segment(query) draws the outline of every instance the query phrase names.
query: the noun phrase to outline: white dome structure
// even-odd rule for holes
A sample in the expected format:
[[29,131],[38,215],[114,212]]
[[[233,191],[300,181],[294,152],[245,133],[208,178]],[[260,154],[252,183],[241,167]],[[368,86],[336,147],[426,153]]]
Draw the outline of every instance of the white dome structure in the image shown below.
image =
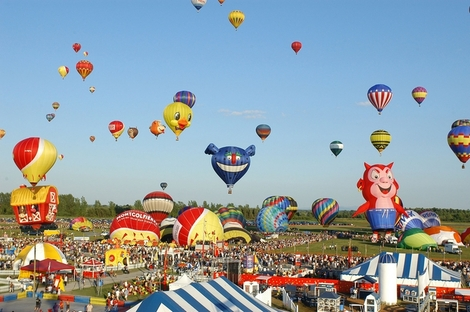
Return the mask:
[[387,305],[393,305],[397,304],[397,262],[392,253],[382,253],[379,257],[378,271],[379,275],[379,293],[381,302]]

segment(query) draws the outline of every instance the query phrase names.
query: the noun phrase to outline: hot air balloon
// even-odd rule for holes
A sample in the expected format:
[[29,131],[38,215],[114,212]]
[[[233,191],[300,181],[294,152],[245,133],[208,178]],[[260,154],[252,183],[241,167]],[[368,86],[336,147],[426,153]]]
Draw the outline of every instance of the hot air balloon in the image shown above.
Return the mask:
[[85,80],[89,74],[93,71],[93,64],[90,62],[86,60],[79,60],[81,61],[77,62],[76,67],[77,72],[80,74],[83,79],[84,82]]
[[83,54],[86,58],[87,57],[89,53],[86,51],[84,51]]
[[150,132],[155,135],[156,139],[158,138],[158,135],[166,133],[165,132],[165,130],[166,126],[162,124],[160,120],[154,120],[149,128]]
[[219,218],[224,228],[227,223],[235,223],[244,228],[247,224],[247,222],[241,210],[237,208],[233,207],[221,207],[216,211],[215,212],[216,214]]
[[212,143],[206,148],[205,153],[209,155],[213,155],[211,159],[212,167],[217,174],[226,184],[228,188],[228,194],[232,194],[232,189],[235,183],[246,174],[250,166],[250,157],[255,155],[255,145],[250,145],[245,151],[241,148],[233,146],[227,146],[219,149]]
[[427,95],[427,91],[424,87],[418,86],[420,87],[415,87],[412,91],[412,96],[414,99],[418,104],[420,107],[420,105],[425,99]]
[[206,4],[207,0],[191,0],[191,2],[198,12],[199,12],[200,9]]
[[94,93],[96,89],[94,86],[91,86],[89,89],[90,93]]
[[95,136],[90,136],[89,139],[92,143],[93,142],[95,141]]
[[330,149],[332,153],[336,156],[338,156],[342,151],[344,147],[343,143],[340,141],[332,141],[330,144]]
[[280,207],[276,206],[268,206],[261,209],[257,215],[255,220],[257,228],[261,232],[266,232],[270,233],[277,232],[283,232],[287,231],[288,227],[288,220],[287,215],[284,209]]
[[291,220],[297,211],[298,210],[297,203],[292,197],[288,196],[270,196],[265,199],[262,204],[262,208],[268,207],[275,206],[282,208],[286,213],[289,221]]
[[470,157],[470,126],[458,126],[451,129],[447,137],[447,141],[449,146],[456,156],[462,163],[462,169],[464,169],[466,163]]
[[218,1],[222,7],[222,3],[223,4],[225,0],[218,0]]
[[139,133],[137,128],[135,127],[129,127],[127,131],[127,132],[129,136],[130,139],[131,137],[132,141],[138,134]]
[[45,179],[46,174],[52,167],[55,163],[57,158],[57,151],[54,145],[50,142],[44,139],[37,137],[30,137],[18,142],[13,149],[13,160],[22,173],[24,177],[28,180],[33,187],[42,179]]
[[244,13],[238,10],[233,10],[235,11],[230,12],[228,16],[228,18],[230,22],[235,28],[237,30],[239,26],[243,23],[245,17]]
[[74,43],[72,46],[73,49],[76,53],[80,51],[81,47],[81,44],[77,43]]
[[194,105],[196,101],[196,96],[192,93],[188,91],[180,91],[176,93],[173,98],[173,102],[181,102],[187,105],[192,108]]
[[270,135],[271,131],[271,129],[269,125],[265,124],[261,124],[256,127],[256,131],[257,135],[261,138],[262,142]]
[[53,104],[52,102],[52,107],[54,110],[58,110],[60,106],[59,102],[54,102]]
[[43,224],[50,224],[55,222],[59,203],[59,195],[57,189],[53,186],[43,186],[27,187],[23,185],[11,192],[10,204],[16,217],[17,223],[21,225],[29,225],[34,229],[40,229]]
[[0,129],[0,139],[1,139],[5,136],[6,132],[4,129]]
[[179,246],[195,246],[197,241],[215,242],[224,239],[224,233],[222,224],[216,214],[208,209],[200,207],[194,207],[187,210],[178,216],[173,228],[173,237]]
[[381,156],[382,151],[388,146],[391,141],[391,136],[387,131],[383,130],[376,130],[371,134],[370,139],[370,140],[372,144],[378,151]]
[[397,223],[396,224],[396,229],[403,232],[414,228],[424,229],[424,224],[422,216],[413,210],[406,210],[407,214],[407,216],[403,214],[400,217]]
[[48,113],[50,114],[46,114],[46,118],[49,122],[55,118],[55,114],[53,113]]
[[423,220],[423,227],[426,228],[437,226],[441,226],[441,221],[439,215],[433,211],[424,211],[420,213],[420,214]]
[[319,198],[312,203],[312,211],[313,215],[318,222],[325,227],[329,226],[336,217],[339,211],[339,205],[335,199],[329,198]]
[[300,50],[302,47],[302,46],[301,42],[297,41],[296,41],[292,43],[291,46],[292,50],[297,54]]
[[379,114],[379,116],[384,108],[385,108],[392,98],[392,93],[391,89],[387,86],[382,84],[378,84],[373,86],[368,90],[368,91],[367,95],[370,102],[377,110]]
[[470,119],[461,119],[454,121],[451,126],[451,129],[454,128],[458,126],[470,126]]
[[84,232],[88,232],[92,230],[93,230],[93,223],[88,219],[84,217],[77,217],[73,219],[72,219],[69,224],[69,229],[72,230]]
[[66,77],[69,72],[69,71],[68,67],[64,66],[60,66],[58,69],[58,71],[62,78],[63,80]]
[[59,154],[58,157],[59,160],[61,160],[65,157],[64,156],[63,154]]
[[174,205],[174,201],[170,195],[164,192],[159,191],[155,191],[146,195],[143,200],[142,203],[144,211],[153,217],[157,224],[161,224],[162,220],[168,217],[173,209]]
[[179,140],[179,136],[186,128],[190,127],[192,120],[193,116],[192,109],[187,105],[183,103],[179,102],[175,102],[170,104],[164,109],[163,114],[164,119],[169,128],[175,133],[177,142]]
[[170,217],[168,217],[163,220],[162,221],[160,225],[160,241],[162,242],[171,243],[173,240],[173,228],[176,221],[176,218]]
[[160,188],[161,186],[162,190],[165,190],[168,184],[166,182],[162,182],[161,184],[160,182]]
[[110,226],[110,239],[117,239],[122,242],[126,240],[130,241],[135,240],[159,241],[160,237],[160,230],[156,221],[146,212],[135,210],[128,210],[121,213],[114,218]]
[[124,124],[120,121],[119,121],[116,120],[109,123],[108,128],[111,133],[112,134],[116,141],[123,132],[125,127]]

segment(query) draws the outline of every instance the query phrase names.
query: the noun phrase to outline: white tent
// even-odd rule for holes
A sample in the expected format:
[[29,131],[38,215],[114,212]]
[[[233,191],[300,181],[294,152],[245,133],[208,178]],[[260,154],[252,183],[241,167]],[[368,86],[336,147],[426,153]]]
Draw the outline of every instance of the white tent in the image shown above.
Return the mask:
[[182,312],[207,312],[242,311],[265,312],[277,312],[279,311],[263,303],[252,295],[243,291],[241,288],[234,284],[224,277],[221,277],[207,282],[197,283],[191,283],[184,287],[174,291],[162,291],[154,293],[135,306],[128,310],[128,312],[159,312],[163,311]]
[[174,282],[169,284],[169,290],[171,291],[179,289],[184,287],[188,285],[194,281],[185,274],[183,274],[183,275],[179,277],[179,279]]

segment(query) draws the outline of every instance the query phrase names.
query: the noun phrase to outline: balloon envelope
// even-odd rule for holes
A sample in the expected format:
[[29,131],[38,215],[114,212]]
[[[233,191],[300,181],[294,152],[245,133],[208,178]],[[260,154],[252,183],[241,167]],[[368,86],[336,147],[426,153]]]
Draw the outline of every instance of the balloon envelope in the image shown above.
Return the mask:
[[110,122],[108,126],[108,129],[111,133],[115,139],[116,141],[123,132],[125,127],[123,123],[120,121],[115,120],[115,121]]
[[270,135],[271,131],[271,129],[269,125],[265,124],[261,124],[256,127],[256,132],[257,134],[261,139],[264,142],[265,139]]
[[73,49],[76,53],[80,51],[81,47],[81,44],[79,43],[74,43],[72,46]]
[[228,18],[230,22],[235,28],[236,30],[243,22],[245,17],[244,13],[238,10],[233,10],[235,11],[230,12]]
[[53,102],[52,105],[53,109],[56,110],[60,107],[60,104],[57,102]]
[[275,206],[268,206],[261,209],[258,214],[256,218],[256,226],[260,232],[266,232],[270,233],[275,232],[283,232],[287,231],[288,227],[288,218],[286,213],[284,209],[280,207],[273,205]]
[[299,52],[302,47],[302,46],[301,42],[297,41],[296,41],[292,43],[291,46],[291,47],[296,54]]
[[372,144],[378,151],[381,154],[386,147],[390,144],[391,140],[391,136],[387,131],[383,130],[376,130],[371,134],[370,139],[370,140]]
[[179,102],[175,102],[170,104],[164,109],[163,114],[164,119],[166,123],[170,130],[174,132],[176,136],[176,140],[179,140],[179,136],[186,128],[190,127],[192,121],[193,115],[191,107],[183,103]]
[[55,114],[53,113],[49,113],[51,114],[46,114],[46,118],[49,122],[55,118]]
[[196,101],[196,96],[192,93],[188,91],[180,91],[176,93],[173,98],[173,102],[180,102],[185,104],[192,108],[194,105]]
[[68,67],[64,66],[60,66],[58,69],[58,71],[60,75],[63,79],[66,77],[69,72],[69,71]]
[[460,119],[455,121],[454,121],[451,126],[451,129],[459,126],[470,126],[470,119]]
[[158,137],[158,135],[166,133],[165,132],[166,126],[162,124],[160,120],[154,120],[149,128],[150,132],[156,136],[157,139]]
[[451,129],[447,137],[447,141],[449,146],[456,156],[462,163],[462,168],[464,168],[464,164],[467,162],[470,157],[470,126],[458,126]]
[[217,216],[218,216],[220,220],[222,225],[224,226],[228,223],[236,223],[241,227],[246,227],[246,220],[241,210],[237,208],[233,207],[221,207],[216,211],[215,212]]
[[406,210],[408,217],[404,214],[401,215],[396,225],[396,229],[403,232],[413,228],[424,229],[424,224],[422,216],[413,210]]
[[198,12],[205,4],[206,4],[207,0],[191,0],[191,2]]
[[329,198],[319,198],[312,203],[312,212],[314,217],[321,225],[326,226],[330,225],[336,217],[339,211],[339,205],[335,199]]
[[330,143],[330,149],[332,153],[336,156],[338,156],[342,151],[344,147],[343,143],[340,141],[334,141]]
[[81,61],[77,62],[76,67],[77,72],[79,73],[83,80],[84,82],[87,77],[93,70],[93,64],[87,60],[79,60]]
[[244,150],[241,148],[234,146],[227,146],[219,149],[212,143],[208,145],[205,151],[206,154],[212,155],[211,162],[213,168],[216,173],[226,184],[228,188],[228,193],[231,194],[234,184],[244,176],[250,167],[250,160],[251,156],[255,155],[255,147],[253,144]]
[[13,160],[22,173],[25,178],[29,181],[32,186],[35,186],[41,179],[45,178],[46,173],[50,170],[55,163],[57,158],[57,151],[54,145],[50,142],[44,139],[37,137],[30,137],[18,142],[13,149]]
[[127,210],[116,216],[113,220],[110,226],[110,238],[120,240],[121,242],[125,240],[141,240],[158,241],[160,237],[160,230],[156,221],[146,212],[135,210]]
[[160,182],[160,188],[161,186],[162,190],[166,190],[164,189],[166,188],[168,184],[166,182],[162,182],[161,184]]
[[72,219],[69,224],[69,228],[72,230],[84,232],[87,232],[93,230],[93,223],[88,219],[84,217],[78,217],[73,219]]
[[382,110],[385,108],[392,98],[392,93],[391,89],[387,86],[383,84],[378,84],[373,86],[368,90],[368,91],[367,95],[370,102],[377,110],[381,115]]
[[1,139],[5,136],[6,132],[4,129],[0,129],[0,139]]
[[415,87],[412,91],[412,96],[414,99],[418,104],[420,107],[420,105],[425,99],[427,95],[427,91],[424,87],[418,86],[420,87]]
[[90,136],[89,139],[92,143],[93,142],[95,141],[95,136]]
[[441,221],[439,215],[433,211],[424,211],[420,213],[420,214],[423,220],[423,227],[426,228],[437,226],[439,226],[441,225]]
[[134,139],[138,134],[139,133],[137,128],[135,127],[129,127],[127,131],[128,134],[131,139]]
[[167,218],[173,209],[174,205],[174,201],[170,195],[164,192],[159,191],[155,191],[146,195],[143,200],[142,203],[144,211],[151,215],[159,225],[163,219]]

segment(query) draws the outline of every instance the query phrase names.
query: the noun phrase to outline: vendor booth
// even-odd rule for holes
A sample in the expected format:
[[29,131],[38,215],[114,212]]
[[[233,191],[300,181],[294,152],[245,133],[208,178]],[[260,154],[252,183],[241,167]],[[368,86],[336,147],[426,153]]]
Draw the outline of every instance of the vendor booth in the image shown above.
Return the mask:
[[96,278],[100,276],[104,270],[104,265],[103,263],[99,261],[94,259],[90,259],[90,260],[83,262],[81,266],[82,266],[83,277],[88,278]]

